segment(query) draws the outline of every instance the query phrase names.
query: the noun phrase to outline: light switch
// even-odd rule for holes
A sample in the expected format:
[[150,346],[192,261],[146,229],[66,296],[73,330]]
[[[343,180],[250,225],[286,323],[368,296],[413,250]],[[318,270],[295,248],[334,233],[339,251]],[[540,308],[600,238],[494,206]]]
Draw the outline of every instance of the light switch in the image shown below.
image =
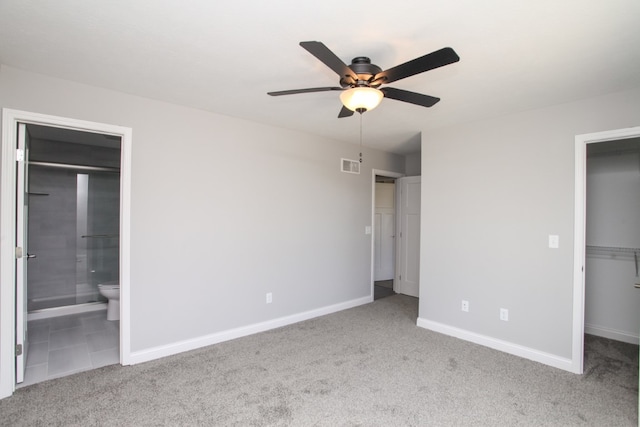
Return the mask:
[[557,235],[549,235],[549,248],[559,248],[559,236]]
[[371,235],[372,233],[372,227],[370,226],[366,226],[365,229],[365,234],[367,235]]

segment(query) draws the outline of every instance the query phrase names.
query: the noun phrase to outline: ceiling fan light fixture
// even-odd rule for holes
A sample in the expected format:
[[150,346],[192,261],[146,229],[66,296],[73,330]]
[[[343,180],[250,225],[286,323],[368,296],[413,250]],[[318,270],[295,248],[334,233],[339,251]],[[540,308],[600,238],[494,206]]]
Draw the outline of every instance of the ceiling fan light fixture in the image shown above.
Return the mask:
[[340,95],[340,99],[345,107],[352,111],[370,111],[379,105],[384,95],[383,92],[377,89],[369,87],[354,87],[343,91]]

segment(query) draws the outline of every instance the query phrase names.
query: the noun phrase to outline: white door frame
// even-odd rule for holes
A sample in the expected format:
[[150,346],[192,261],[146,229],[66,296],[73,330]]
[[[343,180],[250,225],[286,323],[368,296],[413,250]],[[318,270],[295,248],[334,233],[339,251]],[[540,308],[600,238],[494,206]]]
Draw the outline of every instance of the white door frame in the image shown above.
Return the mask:
[[579,374],[583,374],[584,342],[584,329],[585,277],[584,273],[585,259],[586,209],[586,166],[587,144],[605,142],[636,137],[640,137],[640,127],[635,127],[580,135],[575,135],[575,186],[574,251],[573,310],[572,371]]
[[[375,274],[375,226],[374,228],[375,220],[375,197],[376,175],[393,178],[400,178],[405,176],[405,174],[377,169],[372,169],[372,188],[371,211],[371,263],[370,280],[371,298],[372,302],[374,298]],[[395,290],[395,283],[394,288]]]
[[130,365],[130,221],[131,199],[131,158],[132,128],[47,115],[4,108],[2,112],[2,152],[0,176],[0,337],[0,399],[10,396],[15,389],[15,313],[16,307],[15,282],[15,240],[16,220],[15,216],[16,196],[16,144],[18,123],[36,124],[45,126],[65,128],[94,133],[108,134],[121,137],[121,165],[120,176],[121,180],[120,231],[120,283],[121,287],[120,306],[121,313],[120,328],[120,364]]

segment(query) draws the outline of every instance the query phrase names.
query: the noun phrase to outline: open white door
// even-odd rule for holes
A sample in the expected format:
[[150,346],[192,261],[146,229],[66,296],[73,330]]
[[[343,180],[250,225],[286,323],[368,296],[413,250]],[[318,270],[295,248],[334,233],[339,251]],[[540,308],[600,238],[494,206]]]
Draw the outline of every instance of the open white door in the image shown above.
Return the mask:
[[17,153],[16,208],[16,383],[24,382],[24,375],[26,366],[28,345],[27,334],[27,263],[29,258],[35,256],[28,254],[28,239],[27,234],[28,226],[28,137],[25,123],[19,123],[18,128]]
[[421,176],[400,178],[396,182],[396,197],[398,201],[397,217],[399,234],[397,238],[397,275],[394,288],[395,292],[415,297],[419,297],[419,272],[420,250],[420,208]]

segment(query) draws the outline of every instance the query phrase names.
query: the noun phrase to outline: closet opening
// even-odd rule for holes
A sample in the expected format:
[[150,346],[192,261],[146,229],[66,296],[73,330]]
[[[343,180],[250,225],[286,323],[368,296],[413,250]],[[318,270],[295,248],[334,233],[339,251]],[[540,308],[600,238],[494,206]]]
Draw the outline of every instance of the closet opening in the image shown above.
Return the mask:
[[[636,287],[637,278],[636,261],[640,256],[640,170],[640,126],[580,135],[575,136],[575,175],[573,317],[571,371],[580,374],[584,373],[585,359],[597,349],[597,353],[615,356],[604,361],[602,366],[619,363],[637,366],[638,345],[640,332],[640,313],[636,310],[640,300],[640,288]],[[589,359],[589,365],[593,368],[593,360]]]
[[[638,260],[640,253],[640,137],[587,144],[586,177],[585,281],[585,350],[590,346],[611,347],[611,352],[636,352],[639,341],[640,313],[640,283]],[[626,343],[634,346],[626,346],[616,343]]]

